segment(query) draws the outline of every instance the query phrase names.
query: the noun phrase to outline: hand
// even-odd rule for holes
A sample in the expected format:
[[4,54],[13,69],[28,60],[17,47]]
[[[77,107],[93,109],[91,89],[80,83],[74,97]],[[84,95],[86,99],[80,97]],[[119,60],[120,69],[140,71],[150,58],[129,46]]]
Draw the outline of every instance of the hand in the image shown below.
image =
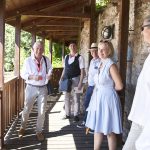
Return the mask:
[[42,80],[42,76],[40,75],[35,75],[34,78],[35,82],[36,81]]
[[48,75],[47,73],[46,78],[47,80],[51,80],[52,79],[52,75]]
[[82,83],[79,83],[78,86],[78,90],[81,90],[82,88]]

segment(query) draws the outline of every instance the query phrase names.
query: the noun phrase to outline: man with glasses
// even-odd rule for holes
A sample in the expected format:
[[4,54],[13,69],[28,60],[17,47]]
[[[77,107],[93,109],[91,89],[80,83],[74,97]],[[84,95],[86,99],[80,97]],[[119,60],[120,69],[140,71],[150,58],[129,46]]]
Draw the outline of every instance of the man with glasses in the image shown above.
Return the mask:
[[[137,83],[136,89],[132,106],[131,111],[129,115],[128,119],[132,121],[132,125],[127,139],[125,144],[123,148],[123,150],[150,150],[150,135],[149,131],[150,125],[149,117],[150,113],[150,77],[149,79],[150,73],[150,53],[145,61],[143,68],[139,76]],[[150,44],[150,16],[147,16],[144,20],[142,27],[142,33],[144,41],[145,42],[149,44]]]

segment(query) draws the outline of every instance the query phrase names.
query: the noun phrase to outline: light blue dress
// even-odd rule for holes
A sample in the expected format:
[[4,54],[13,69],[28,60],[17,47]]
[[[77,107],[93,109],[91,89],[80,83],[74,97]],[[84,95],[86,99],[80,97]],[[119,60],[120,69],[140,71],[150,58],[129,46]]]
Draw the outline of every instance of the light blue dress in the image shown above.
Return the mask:
[[120,100],[116,91],[114,87],[114,82],[111,77],[109,71],[111,66],[114,62],[110,59],[109,58],[105,60],[105,62],[99,72],[99,73],[94,76],[95,86],[91,100],[88,108],[87,109],[88,113],[86,121],[86,127],[90,128],[90,129],[94,130],[95,133],[102,133],[105,135],[107,135],[113,132],[113,133],[118,134],[122,133],[122,128],[121,113],[121,109]]

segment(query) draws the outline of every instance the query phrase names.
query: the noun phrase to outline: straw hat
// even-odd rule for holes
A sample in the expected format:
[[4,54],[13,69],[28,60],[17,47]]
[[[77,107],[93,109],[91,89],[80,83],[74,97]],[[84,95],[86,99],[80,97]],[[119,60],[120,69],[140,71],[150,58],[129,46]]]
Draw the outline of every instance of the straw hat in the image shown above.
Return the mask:
[[89,48],[90,52],[92,50],[98,50],[98,48],[97,43],[92,43],[90,49]]

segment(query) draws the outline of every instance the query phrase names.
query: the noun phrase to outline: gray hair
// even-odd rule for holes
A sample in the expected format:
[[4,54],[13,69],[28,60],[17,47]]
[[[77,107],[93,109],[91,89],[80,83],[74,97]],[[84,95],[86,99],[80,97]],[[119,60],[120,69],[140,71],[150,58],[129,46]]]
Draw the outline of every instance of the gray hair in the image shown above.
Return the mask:
[[37,41],[33,44],[33,48],[34,48],[38,45],[39,45],[43,46],[43,42],[41,41]]

